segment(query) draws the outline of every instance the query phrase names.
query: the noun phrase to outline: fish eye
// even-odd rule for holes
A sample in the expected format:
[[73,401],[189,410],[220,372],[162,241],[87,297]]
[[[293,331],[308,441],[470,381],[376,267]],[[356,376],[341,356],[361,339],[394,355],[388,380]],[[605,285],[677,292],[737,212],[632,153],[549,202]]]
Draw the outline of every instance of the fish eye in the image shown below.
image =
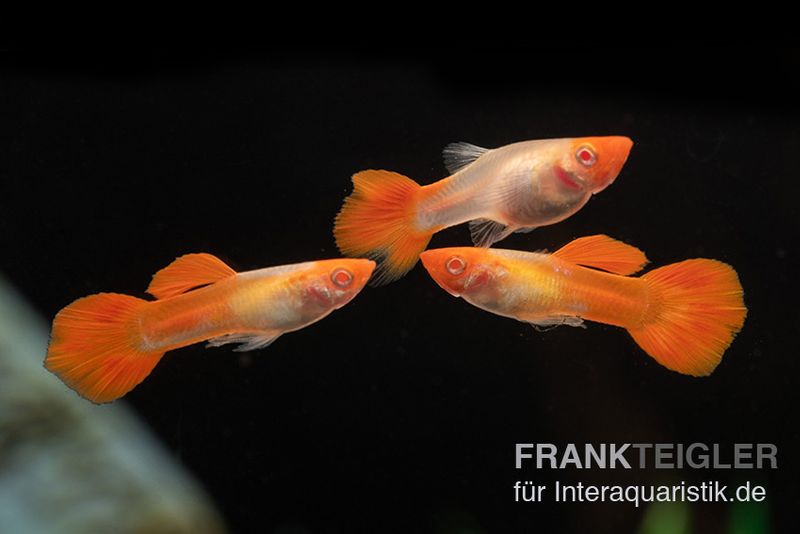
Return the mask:
[[331,275],[331,280],[337,287],[344,288],[348,287],[352,283],[353,279],[353,275],[347,270],[343,268],[340,268],[333,271]]
[[595,151],[590,146],[586,145],[581,145],[577,150],[575,155],[578,162],[583,165],[589,167],[593,166],[597,159]]
[[448,272],[453,275],[458,275],[462,274],[465,270],[467,265],[465,260],[458,256],[454,256],[446,260],[445,267]]

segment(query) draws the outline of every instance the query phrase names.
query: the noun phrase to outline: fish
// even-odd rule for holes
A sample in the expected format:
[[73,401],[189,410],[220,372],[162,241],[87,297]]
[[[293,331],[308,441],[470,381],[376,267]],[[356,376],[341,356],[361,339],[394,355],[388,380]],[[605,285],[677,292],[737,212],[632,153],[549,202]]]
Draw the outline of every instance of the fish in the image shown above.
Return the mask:
[[101,293],[78,299],[58,312],[53,321],[50,339],[44,366],[82,397],[99,404],[110,402],[124,396],[147,377],[166,352],[204,341],[212,348],[236,342],[240,345],[233,351],[248,351],[267,347],[284,333],[299,330],[320,320],[348,303],[365,287],[376,264],[368,259],[330,259],[278,266],[238,273],[218,258],[208,253],[194,253],[181,256],[154,275],[147,291],[157,300],[146,300],[123,294]]
[[385,170],[365,170],[352,175],[353,191],[345,200],[334,222],[334,235],[338,248],[344,256],[369,258],[378,262],[370,285],[384,285],[400,278],[414,266],[435,232],[468,221],[473,245],[485,248],[515,232],[529,232],[535,228],[560,222],[579,211],[591,198],[614,182],[627,160],[634,141],[624,136],[605,136],[524,141],[493,149],[489,149],[463,142],[449,144],[443,151],[446,166],[451,176],[423,187],[402,174]]
[[734,267],[720,261],[702,258],[690,259],[651,270],[638,277],[631,276],[643,269],[648,260],[642,250],[604,235],[600,234],[578,238],[552,253],[466,247],[433,249],[421,253],[422,263],[435,282],[447,292],[491,313],[529,323],[541,330],[560,325],[584,327],[585,320],[621,327],[627,330],[641,349],[663,366],[679,373],[697,377],[711,374],[743,325],[747,314],[742,287]]

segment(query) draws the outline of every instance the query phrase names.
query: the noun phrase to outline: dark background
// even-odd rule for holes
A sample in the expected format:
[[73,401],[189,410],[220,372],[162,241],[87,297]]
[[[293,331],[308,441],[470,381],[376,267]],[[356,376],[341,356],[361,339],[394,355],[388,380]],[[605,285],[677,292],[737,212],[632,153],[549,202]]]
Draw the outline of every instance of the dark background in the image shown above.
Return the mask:
[[[170,353],[126,400],[172,452],[205,486],[234,532],[633,532],[646,512],[627,504],[514,504],[514,481],[648,484],[680,480],[764,483],[768,491],[765,512],[774,531],[787,531],[795,522],[798,433],[796,410],[797,249],[799,51],[778,45],[613,49],[584,45],[557,49],[306,50],[0,50],[0,269],[47,318],[78,297],[107,290],[142,296],[152,274],[183,253],[210,251],[240,270],[337,256],[331,230],[333,217],[350,188],[349,175],[364,168],[390,168],[426,184],[447,176],[439,154],[446,143],[462,140],[489,147],[535,138],[624,134],[636,143],[618,180],[568,221],[505,240],[503,248],[554,249],[577,236],[606,233],[642,248],[656,267],[695,256],[715,258],[736,266],[750,312],[744,328],[711,378],[694,379],[670,372],[646,356],[622,329],[601,325],[539,333],[524,324],[487,314],[440,291],[420,267],[389,287],[365,290],[352,304],[303,331],[286,335],[267,350],[244,354],[195,346]],[[664,442],[771,442],[780,447],[778,471],[515,471],[513,446],[516,442],[589,443]],[[697,532],[728,532],[738,513],[727,505],[692,505],[691,522]],[[469,232],[464,225],[436,234],[431,246],[467,245]]]

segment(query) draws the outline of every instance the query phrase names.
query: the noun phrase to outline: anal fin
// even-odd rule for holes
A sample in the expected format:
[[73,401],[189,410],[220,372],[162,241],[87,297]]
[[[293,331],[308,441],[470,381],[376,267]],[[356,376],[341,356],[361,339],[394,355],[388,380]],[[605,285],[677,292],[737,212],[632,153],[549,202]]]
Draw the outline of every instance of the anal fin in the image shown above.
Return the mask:
[[236,343],[240,343],[241,345],[232,350],[235,352],[243,352],[265,348],[274,342],[282,333],[273,331],[263,331],[259,332],[251,332],[227,334],[210,339],[207,344],[207,347],[218,347],[227,344]]
[[469,226],[471,238],[475,246],[480,247],[489,247],[494,243],[503,239],[515,231],[516,228],[507,226],[489,219],[476,219],[469,222]]
[[526,319],[526,321],[539,331],[547,331],[562,325],[585,328],[584,322],[582,318],[575,316],[552,316],[533,319]]

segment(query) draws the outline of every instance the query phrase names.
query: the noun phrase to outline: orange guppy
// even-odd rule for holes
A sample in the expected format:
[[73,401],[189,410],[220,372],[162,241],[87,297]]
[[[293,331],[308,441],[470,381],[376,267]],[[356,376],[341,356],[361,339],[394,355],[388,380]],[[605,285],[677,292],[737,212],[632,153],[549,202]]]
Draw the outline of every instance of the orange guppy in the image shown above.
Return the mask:
[[167,351],[209,340],[209,347],[241,342],[235,350],[246,351],[266,347],[282,334],[300,329],[322,319],[354,298],[367,283],[376,264],[365,259],[339,259],[315,261],[238,273],[211,254],[190,254],[181,257],[154,275],[148,290],[157,300],[149,301],[122,294],[102,293],[79,299],[60,311],[54,320],[45,366],[80,395],[96,403],[110,402],[126,394],[144,379]]
[[451,176],[424,187],[400,174],[383,170],[366,170],[353,175],[354,191],[345,201],[335,220],[334,233],[338,247],[345,256],[370,258],[378,262],[371,284],[379,285],[398,279],[413,267],[435,232],[469,221],[473,243],[477,246],[489,246],[515,232],[525,232],[566,219],[582,208],[590,198],[614,182],[626,161],[633,143],[627,136],[608,136],[525,141],[490,150],[466,143],[453,143],[444,149],[445,162]]
[[[155,274],[147,291],[157,299],[149,301],[126,295],[103,293],[82,298],[65,307],[54,318],[45,367],[82,396],[99,404],[120,398],[145,379],[166,352],[206,340],[210,347],[239,342],[236,352],[265,348],[282,334],[304,328],[350,302],[369,283],[380,285],[400,278],[420,260],[440,287],[484,310],[542,327],[559,325],[582,326],[584,319],[626,328],[638,345],[661,365],[689,376],[710,375],[743,325],[747,313],[737,273],[729,265],[712,259],[691,259],[649,271],[641,277],[630,277],[649,262],[641,250],[601,234],[577,239],[551,254],[485,248],[513,233],[562,221],[582,208],[591,197],[613,183],[626,161],[633,143],[622,135],[525,141],[490,150],[465,143],[448,144],[443,154],[451,176],[426,187],[390,171],[368,170],[353,175],[354,190],[335,219],[334,236],[341,252],[348,258],[314,261],[238,273],[211,254],[187,254]],[[435,232],[468,221],[474,246],[425,250]]]
[[646,255],[636,248],[603,235],[596,235],[577,239],[552,254],[466,247],[435,249],[423,252],[420,259],[436,283],[451,294],[489,312],[544,327],[557,325],[582,326],[584,319],[625,328],[640,347],[662,365],[677,372],[694,376],[708,375],[716,368],[735,335],[742,327],[747,311],[743,301],[743,291],[735,271],[727,264],[712,259],[691,259],[652,270],[640,277],[626,276],[640,271],[647,262]]

